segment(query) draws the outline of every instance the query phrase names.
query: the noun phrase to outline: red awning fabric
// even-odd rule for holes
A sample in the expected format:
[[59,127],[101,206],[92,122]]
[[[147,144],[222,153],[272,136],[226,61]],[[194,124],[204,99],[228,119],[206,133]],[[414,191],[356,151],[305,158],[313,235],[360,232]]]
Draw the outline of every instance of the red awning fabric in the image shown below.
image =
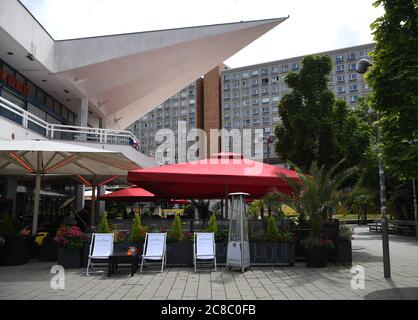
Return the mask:
[[159,200],[154,194],[142,188],[138,187],[131,187],[123,189],[101,196],[97,197],[98,200],[111,201],[130,201],[134,202],[141,201],[146,201],[151,202]]
[[281,192],[288,193],[292,193],[293,189],[280,175],[283,175],[297,182],[300,180],[297,172],[279,167],[248,159],[239,154],[229,153],[220,153],[212,156],[208,159],[144,169],[135,170],[128,172],[128,181],[151,191],[162,198],[184,198],[207,199],[220,199],[224,198],[226,193],[239,192],[243,192],[248,193],[251,198],[258,198],[275,189]]

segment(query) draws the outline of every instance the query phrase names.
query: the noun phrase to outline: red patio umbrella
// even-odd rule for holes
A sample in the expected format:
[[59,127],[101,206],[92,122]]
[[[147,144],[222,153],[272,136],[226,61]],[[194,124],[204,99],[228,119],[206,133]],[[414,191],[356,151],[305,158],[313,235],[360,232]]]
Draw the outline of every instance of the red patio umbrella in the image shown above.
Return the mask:
[[154,194],[142,188],[138,187],[130,187],[123,189],[101,196],[97,197],[98,200],[111,201],[128,201],[137,202],[142,201],[151,202],[159,200]]
[[297,182],[300,181],[297,172],[279,167],[248,159],[239,154],[229,153],[220,153],[212,156],[208,159],[144,169],[130,171],[128,174],[128,181],[153,192],[161,198],[223,199],[226,194],[233,192],[243,192],[248,193],[251,198],[258,198],[275,189],[284,193],[292,193],[293,189],[281,175],[283,175]]

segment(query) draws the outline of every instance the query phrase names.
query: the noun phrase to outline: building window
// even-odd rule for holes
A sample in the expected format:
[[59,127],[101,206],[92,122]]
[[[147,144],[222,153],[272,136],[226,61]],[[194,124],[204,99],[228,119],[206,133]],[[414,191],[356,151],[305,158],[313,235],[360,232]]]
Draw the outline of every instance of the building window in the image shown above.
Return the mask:
[[243,112],[243,116],[249,116],[250,114],[250,110],[248,109],[244,109]]
[[353,52],[354,53],[350,53],[347,55],[347,59],[350,60],[355,60],[355,53]]
[[337,88],[337,92],[340,93],[345,93],[345,87],[344,86],[340,86]]
[[242,78],[249,78],[250,75],[249,72],[243,72],[242,74]]
[[269,92],[269,87],[262,87],[262,94],[268,94]]
[[239,73],[236,73],[232,75],[232,79],[234,80],[238,80],[240,77]]
[[245,90],[242,92],[242,96],[244,97],[248,97],[249,95],[249,90]]
[[224,109],[230,109],[231,105],[231,103],[230,102],[226,102],[224,105]]
[[274,76],[270,79],[272,79],[272,84],[277,84],[279,81],[279,76]]
[[266,127],[263,129],[264,133],[270,133],[271,130],[270,127]]
[[230,93],[228,92],[224,92],[224,100],[230,99]]
[[261,81],[262,79],[261,84],[262,85],[268,85],[269,81],[268,82],[268,78],[262,78]]
[[349,74],[349,81],[356,81],[357,79],[357,74]]
[[252,96],[260,95],[259,94],[259,89],[258,88],[254,88],[253,90],[252,88]]
[[259,99],[258,98],[254,98],[253,100],[252,98],[252,104],[254,105],[258,105],[259,103]]
[[338,72],[344,72],[344,65],[340,65],[336,66],[336,72],[340,73]]
[[286,90],[288,89],[286,83],[284,86],[283,84],[282,91],[284,92],[288,91]]
[[337,55],[336,58],[336,62],[343,62],[344,60],[344,59],[343,55]]
[[268,69],[266,68],[262,68],[261,71],[261,75],[268,75]]
[[224,115],[224,119],[229,119],[230,117],[230,113],[229,112],[225,112]]
[[348,70],[356,70],[356,64],[355,63],[352,63],[348,64]]
[[273,85],[271,88],[271,92],[273,93],[277,93],[278,91],[278,86],[277,85]]
[[240,110],[236,110],[238,111],[234,111],[233,114],[234,117],[240,117]]
[[292,63],[292,69],[293,71],[297,71],[299,68],[299,63]]
[[271,73],[278,73],[279,69],[279,67],[277,66],[272,66],[271,69]]
[[257,70],[255,70],[251,72],[251,76],[258,76],[259,75],[259,71]]
[[238,82],[233,82],[233,89],[236,90],[234,89],[239,89],[240,87],[240,83]]
[[352,96],[350,96],[350,103],[354,103],[357,102],[358,96],[354,95]]
[[243,122],[243,126],[250,126],[250,119],[244,119]]
[[240,127],[240,121],[239,120],[235,120],[233,123],[233,126],[236,127]]
[[270,98],[263,98],[262,101],[263,104],[266,104],[270,103]]
[[270,123],[270,118],[268,117],[263,117],[263,124],[266,124]]
[[281,68],[282,73],[283,72],[287,72],[288,70],[288,65],[282,65]]
[[243,106],[247,106],[251,104],[250,103],[249,100],[243,100]]
[[356,92],[357,90],[357,86],[355,83],[354,85],[350,85],[349,89],[351,93],[352,92]]
[[229,83],[224,83],[224,90],[230,90],[230,83],[228,82]]
[[225,76],[224,74],[224,81],[229,81],[231,78],[230,74],[226,74]]
[[240,97],[240,92],[233,92],[233,98],[235,99],[239,99]]
[[260,123],[260,122],[259,118],[253,118],[253,125],[259,125]]
[[240,108],[240,101],[234,101],[233,104],[233,109],[236,109]]
[[362,90],[364,91],[369,90],[369,85],[365,83],[363,83],[362,86]]
[[244,87],[248,87],[249,85],[249,80],[245,80],[243,81],[242,82],[242,86]]
[[345,81],[345,76],[343,75],[341,76],[337,76],[337,83],[344,83]]
[[279,116],[273,116],[272,120],[273,120],[274,123],[276,123],[280,121],[280,120]]
[[230,128],[230,122],[228,121],[224,121],[224,127],[226,128]]
[[269,106],[265,106],[264,108],[263,106],[263,112],[264,114],[268,114],[270,111],[270,107]]
[[258,79],[252,79],[251,84],[254,86],[258,85],[259,81],[258,83]]
[[278,96],[273,96],[272,98],[272,102],[276,102],[280,101],[280,97]]
[[368,53],[367,54],[367,50],[361,50],[359,54],[359,55],[361,58],[366,57],[367,57]]
[[258,108],[254,108],[253,110],[252,108],[252,114],[254,115],[258,115],[259,113],[259,109]]

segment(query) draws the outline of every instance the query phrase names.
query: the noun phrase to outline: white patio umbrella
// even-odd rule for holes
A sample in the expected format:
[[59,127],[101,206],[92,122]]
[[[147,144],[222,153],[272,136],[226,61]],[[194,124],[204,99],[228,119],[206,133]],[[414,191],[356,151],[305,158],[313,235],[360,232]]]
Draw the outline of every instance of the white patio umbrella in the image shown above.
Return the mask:
[[[35,186],[33,221],[32,233],[36,234],[37,230],[39,207],[41,176],[51,174],[76,175],[81,178],[83,175],[96,177],[99,176],[126,176],[129,170],[137,169],[140,167],[121,153],[107,150],[85,147],[77,145],[46,140],[22,140],[18,141],[0,141],[0,174],[20,174],[24,173],[36,175]],[[94,209],[92,205],[92,221],[94,221]],[[95,197],[93,188],[93,198]]]

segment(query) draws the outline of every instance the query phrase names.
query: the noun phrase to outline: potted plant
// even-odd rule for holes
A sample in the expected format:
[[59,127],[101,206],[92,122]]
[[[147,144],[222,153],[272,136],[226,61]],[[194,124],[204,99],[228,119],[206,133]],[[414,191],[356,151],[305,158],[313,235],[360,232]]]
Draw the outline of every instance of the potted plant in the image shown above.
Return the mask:
[[176,266],[192,266],[192,248],[193,234],[184,232],[183,231],[180,215],[176,214],[175,218],[174,218],[170,229],[167,236],[167,265]]
[[30,230],[28,235],[26,228],[20,232],[17,231],[16,225],[13,219],[10,215],[6,215],[0,225],[0,235],[4,239],[4,243],[2,251],[0,253],[0,265],[19,265],[28,262],[29,258],[29,243],[26,237],[30,236]]
[[328,259],[328,250],[334,246],[331,240],[326,240],[311,236],[303,241],[303,245],[305,249],[305,253],[306,265],[308,267],[326,267]]
[[226,264],[227,249],[228,235],[228,231],[222,230],[219,229],[218,224],[215,213],[212,213],[209,219],[208,227],[205,231],[209,232],[213,232],[215,236],[216,255],[217,263],[220,264]]
[[251,263],[255,264],[272,265],[283,264],[294,265],[295,254],[294,239],[293,233],[287,228],[285,226],[278,228],[276,218],[272,215],[268,218],[266,230],[259,230],[250,234],[250,251]]
[[88,238],[77,226],[63,226],[58,229],[55,239],[58,245],[58,264],[62,265],[65,268],[78,268],[82,266],[82,253],[83,247]]
[[339,239],[336,250],[336,263],[338,263],[344,265],[351,265],[352,263],[352,245],[351,241],[354,234],[354,230],[351,228],[345,225],[341,225],[340,227],[339,234]]
[[325,223],[339,201],[339,196],[338,191],[345,179],[351,174],[353,170],[347,170],[335,175],[335,171],[342,161],[327,170],[323,164],[320,168],[315,161],[312,163],[308,175],[304,175],[298,167],[299,184],[285,176],[281,176],[294,188],[294,194],[290,196],[286,194],[280,194],[287,205],[306,218],[308,224],[311,230],[310,236],[303,241],[306,265],[315,267],[326,266],[328,248],[332,242],[323,238],[323,228]]
[[147,227],[142,224],[140,215],[139,213],[135,213],[129,236],[129,245],[134,246],[139,250],[141,249],[145,239],[145,236],[147,232]]

